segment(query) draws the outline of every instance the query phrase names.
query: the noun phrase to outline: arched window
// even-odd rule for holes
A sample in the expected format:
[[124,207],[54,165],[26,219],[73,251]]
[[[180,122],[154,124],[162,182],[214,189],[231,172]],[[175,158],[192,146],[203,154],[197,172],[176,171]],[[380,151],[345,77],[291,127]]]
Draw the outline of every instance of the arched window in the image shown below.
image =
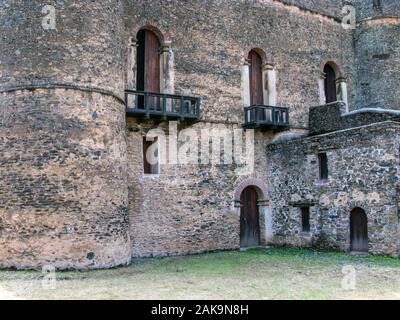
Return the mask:
[[174,92],[174,53],[171,47],[171,40],[163,35],[160,30],[153,26],[147,25],[139,30],[136,35],[130,38],[127,63],[126,78],[126,87],[131,90],[173,94]]
[[325,83],[324,82],[325,93],[326,103],[331,103],[337,101],[336,74],[334,68],[329,64],[324,65]]
[[248,56],[249,68],[250,95],[250,104],[255,105],[259,104],[260,105],[264,104],[263,88],[262,65],[262,57],[255,50],[251,50]]
[[268,122],[279,121],[276,119],[287,119],[287,116],[278,111],[276,115],[272,113],[273,108],[269,108],[276,106],[277,102],[276,74],[275,65],[271,54],[266,54],[264,50],[260,48],[254,48],[249,51],[246,51],[246,54],[242,68],[242,99],[245,110],[245,118],[246,123],[261,121]]
[[[171,47],[171,40],[155,27],[150,25],[146,25],[138,30],[135,36],[130,37],[129,47],[127,60],[126,79],[126,89],[137,92],[136,94],[128,95],[127,100],[127,104],[133,108],[142,109],[148,108],[150,112],[155,111],[162,111],[163,105],[163,101],[161,94],[174,94],[174,53]],[[166,109],[170,109],[173,107],[170,100],[167,100]]]
[[160,92],[160,49],[161,45],[159,39],[155,33],[146,29],[141,29],[137,35],[137,55],[136,59],[137,63],[136,84],[137,91],[142,91],[158,93]]
[[321,63],[320,68],[321,73],[318,82],[319,88],[320,104],[322,105],[335,102],[343,102],[346,108],[345,112],[348,112],[349,106],[348,96],[347,89],[347,81],[342,71],[342,68],[337,65],[333,60],[328,60],[330,61]]

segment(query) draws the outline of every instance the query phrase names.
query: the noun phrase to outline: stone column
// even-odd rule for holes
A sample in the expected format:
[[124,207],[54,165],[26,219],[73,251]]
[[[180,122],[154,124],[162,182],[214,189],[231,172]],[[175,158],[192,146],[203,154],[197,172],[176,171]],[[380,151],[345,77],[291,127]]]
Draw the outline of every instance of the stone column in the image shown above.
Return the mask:
[[242,67],[242,98],[243,106],[247,107],[250,106],[251,102],[250,95],[250,78],[249,80],[250,74],[249,66],[250,64],[247,58],[243,66]]
[[128,55],[127,77],[127,81],[126,85],[127,89],[131,89],[134,90],[136,89],[136,77],[137,67],[136,63],[137,49],[138,46],[137,41],[133,36],[130,40]]
[[[128,51],[127,63],[126,80],[126,88],[132,90],[136,90],[136,85],[137,65],[136,61],[137,55],[137,48],[138,46],[137,41],[135,37],[131,37],[129,46]],[[128,106],[133,107],[137,107],[136,104],[136,100],[133,95],[130,95],[129,94],[127,104],[128,102]]]
[[272,217],[272,211],[270,207],[269,206],[269,201],[267,200],[259,200],[258,203],[260,222],[260,238],[261,244],[265,244],[272,243],[273,238]]
[[325,82],[326,76],[324,72],[321,72],[320,76],[318,81],[319,89],[320,105],[322,105],[326,104],[325,85]]
[[348,100],[347,85],[346,79],[342,77],[343,78],[339,78],[337,81],[339,88],[339,99],[345,103],[346,107],[345,106],[346,113],[349,112]]
[[270,106],[276,106],[277,102],[276,80],[276,70],[274,69],[274,65],[270,64],[267,64],[265,68],[266,68],[267,88],[267,94],[265,94],[265,98],[267,99],[266,104]]
[[160,58],[161,82],[160,87],[162,93],[166,93],[173,94],[174,92],[174,54],[171,48],[171,43],[168,41],[163,44],[160,49]]
[[264,64],[262,68],[262,81],[263,99],[263,104],[265,105],[269,105],[269,83],[268,70],[269,66],[265,64]]

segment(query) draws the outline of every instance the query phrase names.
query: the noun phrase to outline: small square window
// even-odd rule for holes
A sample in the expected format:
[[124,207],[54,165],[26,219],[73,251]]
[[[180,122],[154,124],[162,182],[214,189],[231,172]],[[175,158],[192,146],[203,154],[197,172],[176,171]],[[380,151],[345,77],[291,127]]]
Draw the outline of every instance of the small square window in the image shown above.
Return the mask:
[[319,154],[318,154],[319,172],[319,179],[322,180],[328,180],[329,176],[328,167],[328,161],[327,154],[325,153],[321,153]]
[[302,227],[302,231],[305,232],[309,232],[310,230],[310,208],[308,207],[302,207],[301,210]]
[[144,173],[147,174],[159,174],[158,143],[157,137],[152,140],[148,140],[150,139],[145,137],[143,139],[143,157]]
[[376,9],[381,9],[382,5],[381,0],[373,0],[373,8]]

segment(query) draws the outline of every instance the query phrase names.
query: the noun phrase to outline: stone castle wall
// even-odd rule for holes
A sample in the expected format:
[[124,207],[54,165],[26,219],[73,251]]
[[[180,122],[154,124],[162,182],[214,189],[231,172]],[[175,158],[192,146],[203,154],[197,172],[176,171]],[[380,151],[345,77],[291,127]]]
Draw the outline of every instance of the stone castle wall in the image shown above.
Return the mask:
[[[162,165],[159,176],[144,176],[143,171],[142,140],[147,131],[158,126],[166,131],[166,125],[125,117],[123,94],[124,88],[135,89],[131,53],[138,29],[147,27],[157,31],[170,52],[168,87],[170,93],[198,96],[202,98],[201,121],[194,124],[181,123],[179,128],[209,131],[214,128],[229,130],[242,128],[244,113],[242,70],[249,51],[254,48],[264,51],[264,62],[277,72],[277,105],[290,108],[291,133],[298,135],[307,134],[309,107],[319,105],[321,72],[326,61],[334,61],[348,84],[350,105],[356,108],[380,101],[384,107],[397,107],[398,99],[392,90],[396,87],[397,67],[381,66],[391,77],[391,82],[379,75],[381,64],[373,64],[373,72],[380,82],[369,84],[373,99],[363,91],[366,71],[354,63],[370,63],[370,54],[360,49],[377,47],[377,39],[385,33],[384,48],[389,48],[398,31],[396,24],[375,27],[356,39],[356,53],[352,45],[355,33],[342,27],[340,21],[341,1],[270,0],[256,1],[201,0],[187,1],[126,0],[122,1],[47,1],[55,7],[56,30],[43,29],[43,5],[33,1],[13,0],[0,3],[0,104],[1,108],[0,145],[0,266],[26,268],[50,264],[60,268],[102,268],[128,263],[132,257],[173,255],[239,247],[239,206],[235,193],[247,180],[256,183],[265,191],[263,201],[270,195],[273,209],[284,207],[276,215],[277,238],[296,243],[291,223],[286,227],[279,225],[287,218],[282,195],[286,187],[273,175],[283,156],[302,149],[307,142],[275,149],[281,151],[266,157],[267,145],[286,133],[255,131],[255,167],[252,173],[237,175],[235,164],[201,165]],[[394,142],[389,129],[376,130],[375,148],[392,159]],[[260,204],[261,240],[265,243],[272,231],[268,225],[271,215],[265,201]],[[299,169],[310,170],[299,159],[291,161],[300,167],[283,168],[302,184]],[[393,242],[372,243],[373,252],[396,252]],[[376,235],[394,235],[393,226],[377,225]],[[347,142],[349,151],[352,144],[363,149],[362,139],[352,138]],[[388,202],[385,221],[392,219],[392,204]],[[397,46],[386,60],[397,62]],[[377,146],[384,138],[391,142],[381,150]],[[388,56],[386,51],[377,53],[379,60]],[[331,142],[318,139],[312,146]],[[382,202],[392,194],[388,191],[382,195]],[[331,240],[339,245],[343,232],[337,238]],[[377,172],[377,177],[392,186],[394,182],[384,180]],[[338,157],[346,158],[338,148]],[[366,149],[372,156],[378,151]],[[308,188],[314,197],[318,193]],[[338,134],[337,143],[344,137]],[[384,96],[380,90],[389,90]]]
[[295,128],[307,129],[308,107],[320,104],[318,83],[321,72],[321,65],[330,60],[336,62],[344,75],[349,77],[349,87],[351,88],[351,77],[354,60],[352,47],[347,45],[352,42],[352,32],[343,29],[340,22],[322,15],[299,10],[292,6],[286,6],[278,1],[241,1],[237,2],[227,1],[196,1],[188,2],[174,1],[165,2],[155,1],[127,1],[126,12],[126,40],[136,36],[138,30],[144,26],[149,25],[156,27],[170,43],[174,54],[175,92],[179,94],[192,94],[202,98],[202,115],[204,120],[241,124],[243,120],[243,106],[241,88],[241,71],[250,50],[254,48],[261,48],[266,54],[268,62],[272,62],[277,73],[277,106],[290,107],[291,125]]
[[319,14],[323,14],[327,16],[334,17],[338,19],[340,18],[342,14],[341,12],[344,5],[343,0],[285,0],[258,0],[263,3],[270,2],[281,3],[287,5],[291,5],[297,7],[301,10],[307,10],[315,12]]
[[381,7],[373,7],[373,1],[363,1],[356,1],[358,16],[358,26],[354,33],[355,56],[356,64],[356,71],[354,77],[356,82],[353,93],[354,108],[369,107],[392,109],[400,110],[400,99],[398,94],[398,89],[400,85],[400,45],[398,40],[400,37],[400,2],[395,0],[381,0]]
[[396,121],[400,121],[400,110],[377,109],[373,108],[363,108],[349,112],[346,112],[346,108],[345,104],[341,102],[334,103],[310,108],[309,117],[309,135],[315,135],[363,126],[374,123],[383,122],[391,120]]
[[[259,48],[265,51],[277,71],[278,105],[290,107],[291,125],[301,133],[305,132],[308,122],[308,106],[319,104],[318,82],[320,75],[320,65],[329,60],[335,60],[343,69],[343,73],[350,74],[353,57],[351,49],[343,46],[343,42],[351,41],[351,33],[344,30],[336,20],[277,2],[267,1],[262,2],[202,1],[179,2],[139,1],[129,1],[127,7],[127,38],[134,37],[141,27],[150,25],[160,31],[174,53],[175,93],[202,97],[202,119],[199,123],[181,127],[199,130],[206,128],[240,129],[244,119],[241,87],[242,83],[241,70],[249,51],[253,48]],[[234,205],[234,192],[241,182],[249,178],[256,178],[264,184],[267,180],[267,160],[265,150],[267,143],[275,135],[271,132],[256,132],[255,163],[254,173],[242,176],[235,174],[235,165],[161,166],[161,174],[155,177],[143,176],[142,140],[148,129],[156,127],[153,123],[138,123],[133,119],[128,119],[127,137],[128,149],[130,215],[133,256],[153,256],[199,252],[207,250],[239,248],[239,210]],[[264,231],[261,238],[267,238]],[[265,230],[265,222],[261,227]]]
[[[357,16],[358,20],[368,19],[373,17],[392,16],[398,16],[400,13],[400,3],[396,0],[373,0],[369,1],[363,0],[349,0],[348,3],[354,5],[357,9]],[[373,3],[376,2],[376,5]],[[380,3],[380,6],[377,5]]]
[[[379,254],[399,255],[398,213],[397,190],[399,186],[399,122],[388,121],[340,131],[269,145],[268,149],[269,167],[268,166],[269,184],[275,186],[270,191],[270,199],[273,212],[274,242],[278,244],[301,246],[319,246],[344,250],[349,250],[350,245],[349,226],[350,211],[356,207],[364,209],[368,218],[369,252]],[[317,153],[326,152],[328,157],[329,175],[329,182],[319,181]],[[310,207],[311,232],[303,233],[301,229],[301,220],[300,207]]]
[[31,268],[49,264],[61,268],[92,268],[109,267],[128,263],[131,258],[128,213],[128,190],[126,182],[126,159],[125,114],[122,96],[124,86],[122,33],[123,29],[122,13],[123,8],[120,1],[84,1],[46,2],[56,8],[56,30],[43,29],[43,4],[35,1],[17,1],[3,1],[0,5],[0,27],[2,31],[0,41],[0,103],[1,107],[0,146],[0,267]]

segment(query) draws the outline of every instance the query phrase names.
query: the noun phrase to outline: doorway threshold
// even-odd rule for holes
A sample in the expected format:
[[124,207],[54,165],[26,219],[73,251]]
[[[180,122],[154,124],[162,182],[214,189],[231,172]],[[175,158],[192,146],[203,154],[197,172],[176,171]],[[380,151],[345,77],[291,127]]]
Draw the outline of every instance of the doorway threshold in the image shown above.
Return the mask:
[[240,251],[245,251],[255,249],[262,249],[269,248],[269,246],[263,245],[259,245],[257,246],[246,247],[242,247],[241,246]]
[[352,251],[351,250],[350,255],[355,256],[368,256],[369,254],[368,252],[360,251]]

